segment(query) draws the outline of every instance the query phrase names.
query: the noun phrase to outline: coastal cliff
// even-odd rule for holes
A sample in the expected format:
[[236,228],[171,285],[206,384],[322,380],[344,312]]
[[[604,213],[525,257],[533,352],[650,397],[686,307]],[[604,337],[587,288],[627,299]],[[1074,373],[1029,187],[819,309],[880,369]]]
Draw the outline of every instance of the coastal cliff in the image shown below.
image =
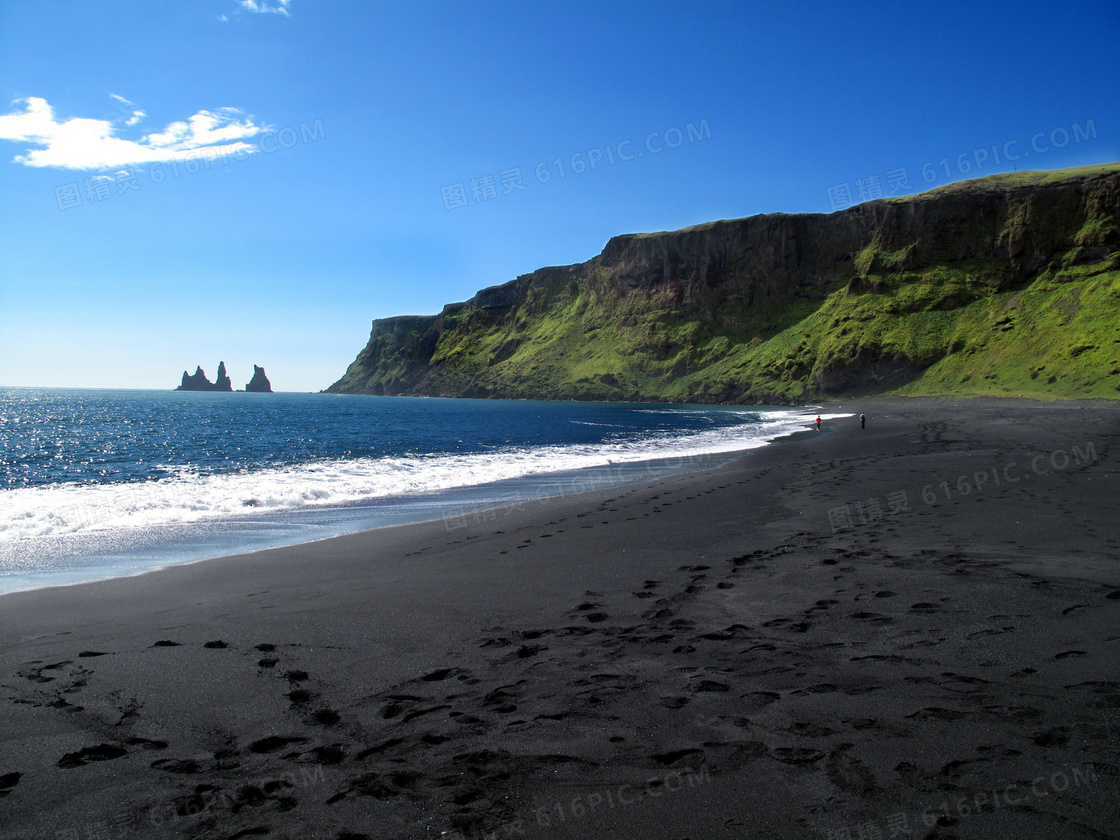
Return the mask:
[[953,184],[920,195],[874,201],[832,214],[772,214],[704,224],[673,232],[615,236],[597,257],[577,265],[540,269],[432,314],[375,320],[366,347],[328,392],[481,397],[758,403],[790,403],[857,393],[1024,395],[1050,397],[1120,397],[1120,163],[1065,171],[1014,173]]

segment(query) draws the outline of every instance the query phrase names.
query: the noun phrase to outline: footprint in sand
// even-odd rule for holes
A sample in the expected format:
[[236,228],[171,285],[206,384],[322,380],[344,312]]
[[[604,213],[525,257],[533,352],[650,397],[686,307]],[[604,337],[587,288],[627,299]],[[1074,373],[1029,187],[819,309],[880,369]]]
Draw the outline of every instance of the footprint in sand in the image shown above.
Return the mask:
[[874,774],[859,760],[846,754],[840,750],[836,750],[829,755],[827,763],[827,772],[830,780],[840,789],[860,795],[867,795],[877,788]]
[[250,752],[257,754],[266,754],[275,752],[291,744],[306,743],[309,739],[297,736],[269,736],[250,743],[248,748]]
[[860,611],[850,615],[850,618],[867,621],[876,624],[885,624],[893,622],[893,618],[882,614],[864,611]]
[[107,743],[103,743],[93,747],[87,747],[73,753],[67,753],[57,762],[57,766],[64,769],[70,769],[82,766],[90,762],[111,760],[127,755],[127,750],[121,746]]
[[939,605],[929,602],[918,602],[910,606],[910,611],[915,613],[928,614],[939,612],[941,609]]
[[1039,746],[1048,748],[1052,747],[1063,746],[1069,743],[1070,739],[1070,729],[1067,727],[1054,727],[1044,732],[1040,733],[1033,738],[1034,743]]
[[17,785],[22,775],[20,772],[11,772],[6,774],[0,775],[0,798],[4,798],[11,793],[13,788]]
[[[609,618],[608,614],[600,611],[590,612],[598,609],[601,605],[595,602],[584,602],[568,611],[569,615],[577,614],[582,612],[585,620],[594,623],[602,622]],[[591,594],[599,594],[597,593],[588,593]]]
[[702,762],[705,754],[703,749],[695,748],[685,748],[677,750],[671,751],[664,753],[651,755],[650,758],[658,764],[666,767],[675,765],[685,759],[698,759]]
[[325,707],[312,714],[311,719],[317,723],[326,726],[332,726],[338,723],[341,719],[340,714],[328,707]]
[[325,765],[333,765],[340,764],[347,756],[347,751],[341,744],[333,744],[316,747],[310,751],[315,757],[318,762]]
[[312,693],[299,684],[308,679],[307,671],[289,671],[283,676],[287,679],[291,689],[288,693],[288,699],[291,700],[292,706],[304,706],[311,701]]
[[954,721],[966,717],[966,713],[949,709],[937,707],[928,707],[905,716],[907,719],[916,720],[925,720],[932,719],[944,721]]
[[721,641],[737,639],[751,636],[750,628],[744,625],[736,623],[731,625],[720,631],[712,631],[701,635],[701,638],[716,641]]
[[798,747],[796,748],[776,748],[771,751],[771,755],[776,759],[785,763],[797,765],[804,765],[814,763],[824,758],[827,754],[822,751],[805,747]]
[[433,682],[442,681],[460,672],[460,669],[453,668],[442,668],[431,672],[421,677],[420,680],[426,682]]
[[312,698],[311,692],[302,688],[297,688],[290,691],[287,696],[292,704],[296,706],[306,705]]
[[152,768],[175,774],[192,775],[204,772],[204,767],[196,761],[191,759],[161,759],[151,763]]
[[702,679],[691,687],[693,691],[700,692],[726,692],[730,691],[730,686],[724,683],[708,679]]

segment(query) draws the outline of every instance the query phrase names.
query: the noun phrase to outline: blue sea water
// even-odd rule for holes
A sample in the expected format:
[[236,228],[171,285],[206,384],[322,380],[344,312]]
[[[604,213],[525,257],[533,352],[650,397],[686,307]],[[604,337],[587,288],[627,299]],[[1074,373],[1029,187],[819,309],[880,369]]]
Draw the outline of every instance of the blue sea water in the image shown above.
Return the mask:
[[808,424],[804,411],[773,408],[362,397],[315,394],[202,393],[163,391],[0,388],[0,593],[138,573],[162,566],[310,540],[401,522],[441,520],[449,532],[469,528],[500,508],[544,503],[551,497],[710,466]]

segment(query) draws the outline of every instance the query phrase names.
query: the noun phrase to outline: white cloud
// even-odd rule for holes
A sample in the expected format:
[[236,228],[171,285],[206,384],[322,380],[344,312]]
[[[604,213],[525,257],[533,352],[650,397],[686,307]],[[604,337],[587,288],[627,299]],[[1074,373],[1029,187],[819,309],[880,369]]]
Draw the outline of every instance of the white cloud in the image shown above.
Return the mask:
[[44,99],[32,97],[24,100],[25,106],[23,113],[12,112],[6,115],[0,115],[0,138],[16,141],[37,140],[52,133],[52,128],[55,124],[52,109]]
[[[147,114],[143,110],[135,109],[130,117],[126,120],[125,125],[129,127],[133,126],[140,122]],[[127,99],[114,93],[109,93],[110,97],[127,106],[135,108],[135,104]]]
[[200,152],[227,155],[255,151],[256,147],[245,141],[268,130],[234,108],[202,110],[185,120],[172,123],[163,129],[133,141],[117,136],[119,128],[135,126],[147,114],[122,97],[110,93],[112,98],[134,109],[129,117],[116,120],[81,118],[58,119],[50,105],[43,98],[33,97],[15,101],[24,107],[0,116],[0,139],[29,144],[35,146],[12,160],[27,166],[82,170],[103,170],[197,157]]
[[291,0],[279,0],[274,4],[270,4],[264,0],[239,0],[241,7],[249,11],[256,13],[268,13],[279,14],[285,16],[290,16],[290,11],[289,9]]

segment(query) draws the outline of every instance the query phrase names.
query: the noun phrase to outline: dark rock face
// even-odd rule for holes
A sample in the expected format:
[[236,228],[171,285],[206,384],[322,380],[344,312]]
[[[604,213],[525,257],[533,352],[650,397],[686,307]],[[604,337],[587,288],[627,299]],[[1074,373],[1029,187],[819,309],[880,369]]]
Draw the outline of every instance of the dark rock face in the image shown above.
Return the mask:
[[183,391],[209,391],[232,392],[232,383],[226,372],[224,362],[220,362],[216,382],[211,383],[200,366],[196,368],[196,372],[192,375],[184,371],[181,384],[176,390]]
[[254,373],[250,382],[245,385],[245,392],[272,393],[271,385],[262,367],[254,365]]
[[517,281],[491,287],[479,291],[469,303],[481,309],[501,309],[514,306],[518,299]]

